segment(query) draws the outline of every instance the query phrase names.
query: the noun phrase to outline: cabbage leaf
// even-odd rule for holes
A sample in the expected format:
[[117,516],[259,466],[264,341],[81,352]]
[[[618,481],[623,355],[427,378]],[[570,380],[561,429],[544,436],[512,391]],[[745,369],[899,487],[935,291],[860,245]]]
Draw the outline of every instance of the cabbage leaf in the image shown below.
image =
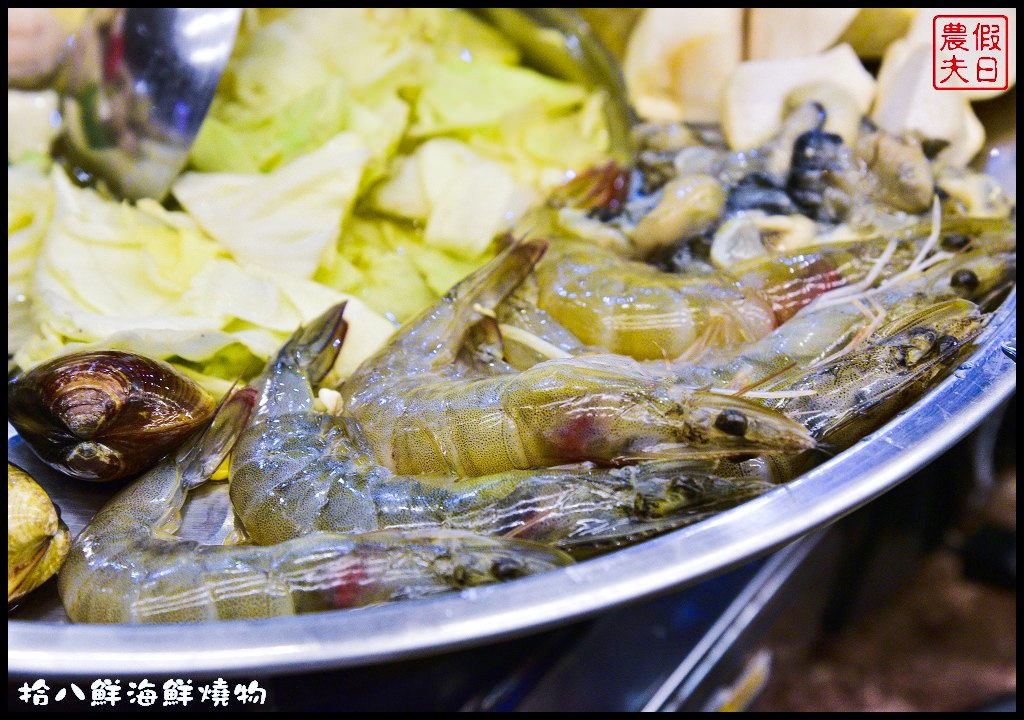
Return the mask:
[[541,197],[532,187],[515,179],[504,165],[487,158],[460,141],[438,137],[423,144],[411,156],[401,159],[392,176],[375,189],[373,205],[383,212],[425,223],[423,239],[427,245],[450,251],[465,258],[479,257],[497,235],[507,230],[529,209],[540,202]]
[[[346,316],[354,342],[345,343],[335,371],[347,374],[379,347],[395,327],[359,300],[318,283],[260,267],[237,263],[185,213],[167,211],[154,202],[143,200],[133,206],[107,200],[94,191],[73,187],[59,168],[50,175],[56,198],[53,217],[42,239],[32,277],[33,315],[39,329],[17,352],[15,362],[25,370],[55,355],[86,349],[120,349],[183,363],[197,376],[212,377],[241,368],[251,371],[264,363],[300,324],[310,321],[332,305],[347,299]],[[238,377],[220,377],[231,382]]]
[[54,194],[48,177],[35,168],[8,165],[8,355],[15,352],[37,331],[31,313],[31,279],[39,247],[50,221],[54,200]]
[[323,259],[328,258],[341,230],[343,220],[355,199],[370,152],[357,134],[345,132],[336,136],[323,146],[270,173],[186,173],[173,186],[174,195],[190,215],[213,237],[229,250],[238,261],[309,279]]

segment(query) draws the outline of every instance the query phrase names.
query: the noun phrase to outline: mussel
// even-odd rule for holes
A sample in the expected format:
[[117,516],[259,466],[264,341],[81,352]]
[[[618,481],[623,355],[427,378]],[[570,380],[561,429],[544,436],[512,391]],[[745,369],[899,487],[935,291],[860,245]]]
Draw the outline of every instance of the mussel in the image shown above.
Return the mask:
[[59,569],[70,548],[71,540],[69,529],[60,518],[59,513],[46,493],[25,471],[9,462],[8,467],[8,601],[9,607],[43,583]]
[[115,351],[96,351],[68,355],[56,358],[8,381],[8,416],[11,423],[29,446],[49,465],[76,478],[92,481],[107,481],[129,476],[149,467],[192,432],[211,419],[215,402],[201,387],[166,363],[130,353]]

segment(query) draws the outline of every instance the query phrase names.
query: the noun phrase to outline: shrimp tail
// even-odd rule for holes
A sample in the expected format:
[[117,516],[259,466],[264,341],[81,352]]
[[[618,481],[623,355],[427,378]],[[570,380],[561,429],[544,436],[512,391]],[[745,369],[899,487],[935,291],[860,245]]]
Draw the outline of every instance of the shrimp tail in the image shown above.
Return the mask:
[[225,459],[240,436],[258,399],[257,391],[252,388],[243,388],[234,391],[224,398],[216,410],[212,421],[202,432],[197,441],[185,443],[178,453],[176,461],[180,469],[183,484],[186,489],[191,489],[205,482]]
[[466,309],[472,309],[475,304],[491,310],[513,292],[525,279],[547,250],[548,242],[541,239],[533,239],[515,243],[495,259],[453,287],[446,297],[458,302]]
[[292,335],[279,352],[277,362],[284,362],[303,371],[311,384],[316,385],[330,372],[341,349],[348,327],[343,315],[347,302],[342,302],[330,308],[310,323],[304,325]]

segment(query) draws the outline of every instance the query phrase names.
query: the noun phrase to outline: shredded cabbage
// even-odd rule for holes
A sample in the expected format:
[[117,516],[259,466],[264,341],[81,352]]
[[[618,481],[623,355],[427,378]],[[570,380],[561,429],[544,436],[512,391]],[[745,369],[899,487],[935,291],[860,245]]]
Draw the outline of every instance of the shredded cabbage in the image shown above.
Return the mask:
[[360,298],[376,311],[397,322],[405,322],[479,265],[479,258],[464,260],[445,251],[424,245],[413,225],[381,218],[353,218],[343,237],[332,269],[318,273],[316,279],[329,286]]
[[183,175],[172,189],[181,210],[168,210],[149,199],[130,205],[72,185],[59,168],[50,175],[9,164],[9,351],[24,369],[60,353],[89,348],[119,348],[169,360],[220,393],[237,379],[250,377],[299,325],[347,297],[348,335],[334,373],[341,378],[380,346],[392,332],[494,254],[496,237],[565,178],[605,158],[609,145],[602,96],[517,66],[519,53],[505,38],[463,10],[434,8],[247,9],[236,47]]
[[31,164],[43,169],[48,168],[50,161],[47,154],[52,143],[57,134],[58,126],[56,121],[58,104],[58,95],[54,90],[31,91],[9,90],[8,95],[8,163]]
[[478,257],[498,234],[506,230],[531,207],[540,201],[540,194],[529,185],[516,181],[504,165],[486,158],[463,143],[448,138],[439,138],[423,143],[412,156],[402,158],[392,177],[378,186],[373,197],[374,206],[381,211],[425,223],[423,239],[426,244],[447,250],[464,257]]
[[21,167],[8,165],[8,355],[16,352],[37,330],[31,314],[31,278],[39,246],[50,220],[54,199],[52,188],[46,175],[32,167]]

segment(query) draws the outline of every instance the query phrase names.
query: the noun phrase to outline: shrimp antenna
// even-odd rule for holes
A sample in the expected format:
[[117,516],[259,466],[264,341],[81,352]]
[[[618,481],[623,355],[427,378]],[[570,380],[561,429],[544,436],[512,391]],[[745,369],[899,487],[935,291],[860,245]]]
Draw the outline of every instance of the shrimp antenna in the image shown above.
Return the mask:
[[783,375],[797,366],[795,361],[786,365],[769,375],[745,386],[735,392],[735,396],[741,396]]
[[821,453],[830,459],[842,452],[842,448],[834,443],[820,442],[820,440],[814,448],[814,450]]
[[869,296],[864,296],[871,308],[866,307],[858,300],[854,300],[853,304],[864,316],[868,320],[868,324],[860,329],[846,346],[840,350],[820,360],[812,365],[811,369],[819,368],[832,363],[855,351],[859,346],[875,333],[882,324],[886,316],[886,310]]

